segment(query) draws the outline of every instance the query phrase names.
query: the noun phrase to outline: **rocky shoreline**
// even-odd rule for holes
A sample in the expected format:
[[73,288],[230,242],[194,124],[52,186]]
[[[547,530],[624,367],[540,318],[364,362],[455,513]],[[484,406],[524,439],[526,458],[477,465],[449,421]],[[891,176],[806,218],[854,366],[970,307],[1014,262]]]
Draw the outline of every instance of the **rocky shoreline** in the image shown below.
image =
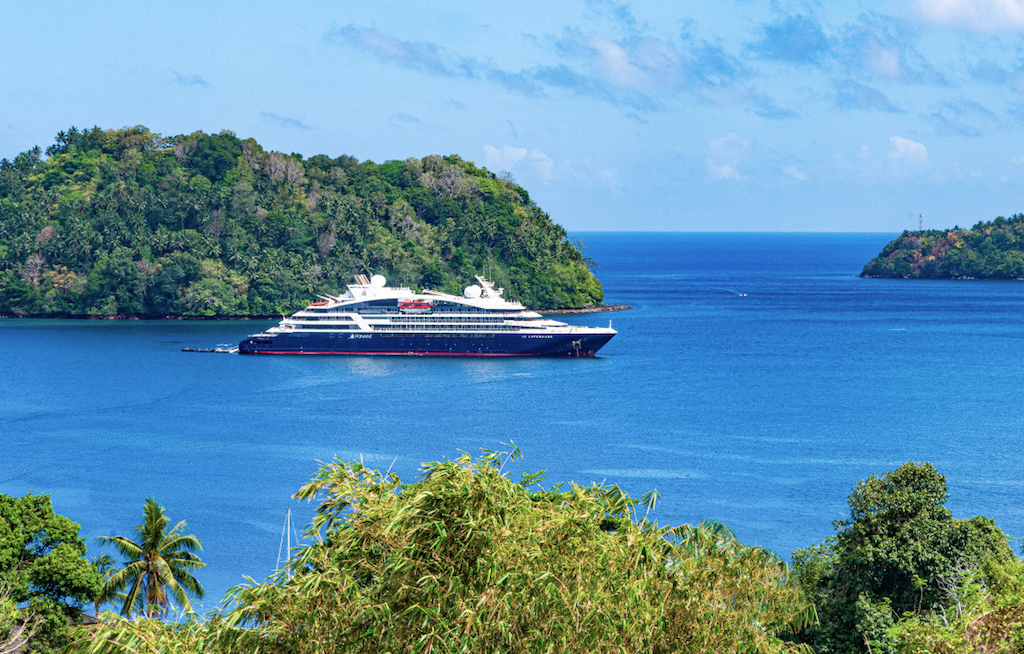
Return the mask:
[[613,304],[611,305],[590,305],[580,308],[545,309],[535,310],[538,314],[547,315],[583,314],[592,313],[622,311],[631,309],[631,306],[623,305]]
[[[283,317],[279,315],[269,316],[117,316],[100,315],[38,314],[19,315],[15,314],[0,314],[0,319],[52,319],[85,320],[183,320],[187,321],[198,320],[237,320],[241,321],[260,320],[278,320]],[[580,308],[543,309],[535,311],[543,315],[555,315],[582,314],[621,311],[632,309],[626,305],[591,305]]]

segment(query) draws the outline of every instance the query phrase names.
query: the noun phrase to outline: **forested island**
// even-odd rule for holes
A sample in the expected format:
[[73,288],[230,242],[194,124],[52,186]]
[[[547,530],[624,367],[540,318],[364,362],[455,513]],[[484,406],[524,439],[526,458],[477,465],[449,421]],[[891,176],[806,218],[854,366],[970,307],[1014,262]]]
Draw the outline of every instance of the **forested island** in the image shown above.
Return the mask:
[[[1017,559],[1006,535],[988,518],[955,519],[947,507],[947,480],[931,464],[915,461],[857,483],[849,497],[849,519],[836,522],[836,535],[793,553],[792,568],[770,551],[742,544],[720,523],[664,527],[649,519],[659,499],[654,490],[637,501],[612,484],[540,486],[542,473],[525,474],[514,482],[504,468],[521,454],[517,449],[424,464],[420,480],[404,484],[397,475],[337,459],[325,464],[295,496],[318,504],[308,544],[272,579],[240,585],[205,620],[190,612],[190,597],[200,598],[201,541],[183,521],[174,524],[154,499],[145,501],[143,521],[130,536],[100,537],[123,561],[105,553],[89,558],[77,524],[55,513],[48,496],[0,497],[0,650],[97,654],[148,652],[319,654],[330,652],[723,652],[864,654],[876,653],[1018,652],[1024,639],[1024,563]],[[83,614],[107,606],[96,622]]]
[[38,147],[0,162],[0,315],[92,317],[235,317],[278,316],[301,308],[318,294],[342,292],[354,273],[383,273],[392,283],[459,294],[476,274],[486,274],[512,298],[536,309],[579,308],[602,303],[603,291],[580,247],[507,175],[499,176],[453,154],[374,163],[344,156],[269,153],[252,138],[242,140],[230,131],[164,137],[137,126],[114,130],[93,129],[62,131],[45,151]]
[[979,222],[969,229],[957,227],[947,230],[906,231],[886,246],[879,255],[865,265],[861,277],[890,278],[976,279],[1024,279],[1024,215],[1016,214],[1009,218],[999,217],[989,222]]

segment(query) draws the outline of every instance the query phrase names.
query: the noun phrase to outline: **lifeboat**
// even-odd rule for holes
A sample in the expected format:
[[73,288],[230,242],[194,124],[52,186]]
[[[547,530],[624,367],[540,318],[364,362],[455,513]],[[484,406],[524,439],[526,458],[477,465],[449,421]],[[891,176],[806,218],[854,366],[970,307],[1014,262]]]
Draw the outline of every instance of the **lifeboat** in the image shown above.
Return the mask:
[[419,300],[409,300],[399,302],[398,307],[402,313],[427,313],[432,311],[432,303],[427,301]]
[[328,305],[328,301],[324,300],[322,300],[318,301],[312,302],[310,306],[315,307],[319,307],[326,306]]

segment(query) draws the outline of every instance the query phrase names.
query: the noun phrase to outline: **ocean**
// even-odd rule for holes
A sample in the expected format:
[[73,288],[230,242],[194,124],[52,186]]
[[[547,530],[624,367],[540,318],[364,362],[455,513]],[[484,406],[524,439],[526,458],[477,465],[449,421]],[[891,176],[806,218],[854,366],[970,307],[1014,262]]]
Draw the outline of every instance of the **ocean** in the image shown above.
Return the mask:
[[895,234],[579,233],[610,303],[630,305],[630,311],[566,316],[573,324],[614,325],[619,334],[593,359],[486,359],[271,357],[186,353],[181,349],[235,342],[274,323],[266,321],[124,321],[0,320],[0,370],[6,385],[0,400],[0,493],[50,493],[57,511],[79,522],[95,556],[97,536],[132,533],[147,497],[157,498],[173,521],[184,519],[204,544],[205,610],[215,607],[230,586],[269,575],[277,565],[287,507],[301,529],[314,509],[290,498],[323,462],[338,455],[415,480],[421,463],[516,443],[525,454],[512,473],[546,470],[545,486],[560,482],[617,484],[636,497],[657,488],[662,500],[651,516],[661,524],[723,521],[742,542],[769,548],[783,557],[834,534],[833,522],[848,517],[847,497],[856,482],[911,461],[931,461],[948,480],[950,508],[956,517],[989,516],[1012,537],[1024,535],[1024,471],[1019,454],[1024,436],[1024,283],[859,279],[859,271]]

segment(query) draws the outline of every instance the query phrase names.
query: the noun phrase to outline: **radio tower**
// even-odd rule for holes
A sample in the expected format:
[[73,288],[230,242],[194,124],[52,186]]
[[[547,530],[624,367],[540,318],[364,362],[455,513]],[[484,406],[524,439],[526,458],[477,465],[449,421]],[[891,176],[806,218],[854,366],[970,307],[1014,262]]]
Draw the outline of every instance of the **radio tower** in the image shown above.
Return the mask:
[[923,214],[919,214],[919,229],[920,231],[924,231],[924,229]]

